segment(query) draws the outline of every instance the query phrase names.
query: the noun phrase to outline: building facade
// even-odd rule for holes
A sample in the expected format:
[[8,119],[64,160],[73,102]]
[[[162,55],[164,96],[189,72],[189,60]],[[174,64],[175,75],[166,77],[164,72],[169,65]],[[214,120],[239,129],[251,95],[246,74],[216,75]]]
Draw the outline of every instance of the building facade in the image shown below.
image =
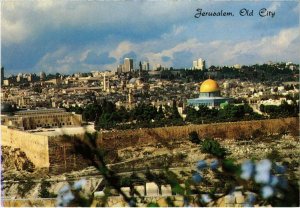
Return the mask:
[[122,72],[132,72],[133,68],[133,59],[127,58],[125,58],[124,61],[124,71]]
[[205,65],[205,60],[204,60],[200,58],[201,59],[199,59],[195,61],[193,61],[193,69],[196,70],[203,70],[207,67]]
[[30,130],[38,128],[53,128],[71,126],[80,126],[82,122],[82,116],[78,114],[70,113],[72,112],[67,112],[63,109],[44,109],[40,110],[31,110],[19,111],[14,114],[16,115],[1,115],[1,123],[6,126],[22,130]]

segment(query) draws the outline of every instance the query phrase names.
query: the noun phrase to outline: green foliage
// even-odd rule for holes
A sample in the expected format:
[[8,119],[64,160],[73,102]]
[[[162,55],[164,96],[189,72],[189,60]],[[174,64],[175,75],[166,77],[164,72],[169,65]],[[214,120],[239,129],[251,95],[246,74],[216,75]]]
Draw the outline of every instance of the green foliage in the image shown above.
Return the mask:
[[[161,70],[160,78],[163,79],[170,80],[181,79],[185,80],[198,82],[202,80],[207,79],[210,73],[212,72],[215,79],[239,79],[243,81],[259,82],[264,81],[272,82],[277,81],[297,81],[297,75],[299,70],[292,70],[285,66],[285,63],[270,64],[272,65],[266,64],[258,65],[258,64],[246,66],[242,66],[240,70],[233,67],[223,66],[213,66],[209,67],[209,72],[206,70],[201,71],[199,70],[187,70],[181,69],[165,70]],[[295,66],[299,69],[299,65]]]
[[271,118],[278,118],[294,116],[298,116],[299,114],[299,105],[295,103],[291,104],[286,103],[288,102],[283,102],[282,104],[278,106],[272,105],[260,105],[260,110],[265,113],[269,114]]
[[238,105],[228,104],[223,108],[219,109],[215,109],[215,108],[210,109],[206,106],[202,105],[199,105],[199,109],[197,110],[191,107],[187,107],[186,112],[187,110],[187,116],[186,121],[198,124],[206,123],[219,122],[235,121],[244,120],[248,120],[259,119],[263,118],[262,116],[254,112],[252,108],[247,104]]
[[224,159],[223,162],[222,167],[225,172],[235,173],[236,172],[239,170],[238,166],[236,164],[234,159]]
[[226,149],[222,147],[221,147],[220,143],[212,139],[208,138],[206,138],[203,142],[201,148],[201,150],[202,152],[211,154],[219,158],[224,158],[227,154]]
[[158,207],[160,206],[156,203],[152,202],[150,203],[149,204],[148,202],[147,207]]
[[102,112],[102,106],[101,106],[97,104],[90,104],[86,106],[83,111],[82,115],[84,120],[89,121],[95,121],[97,116],[99,116]]
[[148,121],[148,122],[156,118],[158,112],[157,111],[155,107],[151,105],[142,103],[143,104],[140,104],[134,108],[132,114],[133,118],[134,118],[138,121]]
[[41,185],[40,191],[39,193],[39,197],[42,198],[52,198],[56,197],[56,194],[51,193],[48,191],[51,186],[50,182],[48,181],[42,180]]
[[273,150],[268,154],[267,154],[266,158],[267,158],[273,161],[279,161],[281,159],[279,151],[275,149],[271,149]]
[[28,193],[34,186],[35,184],[35,182],[28,178],[28,179],[19,183],[18,190],[17,189],[19,195],[20,194],[23,198],[27,192]]
[[77,105],[73,106],[70,106],[72,107],[65,109],[69,112],[75,112],[77,114],[83,114],[83,110],[84,112],[83,108],[82,108]]

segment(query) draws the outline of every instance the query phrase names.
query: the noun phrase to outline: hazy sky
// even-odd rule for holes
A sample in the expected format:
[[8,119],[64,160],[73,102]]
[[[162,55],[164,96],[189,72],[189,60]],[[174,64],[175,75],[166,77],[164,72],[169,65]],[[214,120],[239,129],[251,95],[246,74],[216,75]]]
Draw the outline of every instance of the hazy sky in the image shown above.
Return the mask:
[[[47,0],[23,1],[3,0],[1,8],[1,65],[5,67],[7,75],[13,73],[24,72],[71,73],[81,71],[115,69],[118,64],[122,63],[124,57],[132,57],[136,61],[149,61],[152,66],[157,63],[170,67],[192,67],[192,61],[198,58],[204,58],[208,65],[223,65],[263,63],[269,61],[290,61],[298,63],[300,43],[299,32],[299,1],[195,1],[181,0],[173,1],[169,0],[159,1],[121,1],[73,0],[66,1],[60,0],[53,1]],[[194,18],[197,8],[202,8],[203,11],[224,11],[233,13],[234,17],[206,17]],[[261,17],[257,14],[261,8],[266,8],[271,11],[275,11],[275,17]],[[253,10],[253,16],[240,16],[239,11],[244,8]]]

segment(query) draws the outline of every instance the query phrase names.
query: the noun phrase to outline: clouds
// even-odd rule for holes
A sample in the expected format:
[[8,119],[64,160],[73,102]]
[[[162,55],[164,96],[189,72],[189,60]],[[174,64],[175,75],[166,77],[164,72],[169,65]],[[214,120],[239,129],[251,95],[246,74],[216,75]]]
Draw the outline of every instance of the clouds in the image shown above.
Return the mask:
[[93,65],[103,65],[115,63],[116,59],[112,57],[110,57],[108,52],[105,52],[98,55],[94,52],[89,52],[87,55],[86,60],[85,58],[85,63]]
[[[191,67],[191,61],[201,57],[207,60],[208,64],[220,65],[241,64],[249,64],[271,60],[276,61],[289,60],[297,62],[298,58],[299,34],[298,29],[299,10],[295,10],[300,4],[296,2],[231,2],[230,5],[214,1],[140,1],[54,1],[49,0],[39,1],[3,1],[2,6],[2,40],[2,63],[8,70],[19,71],[39,71],[58,72],[63,71],[67,73],[78,71],[87,71],[91,69],[106,70],[116,69],[117,64],[122,63],[124,57],[134,58],[137,62],[148,60],[152,65],[161,64],[166,66],[181,67]],[[256,11],[263,7],[276,10],[275,18],[245,17],[238,17],[238,11],[242,8],[252,8]],[[212,11],[222,9],[235,12],[236,16],[232,18],[219,18],[209,17],[198,19],[193,18],[194,13],[197,8]]]

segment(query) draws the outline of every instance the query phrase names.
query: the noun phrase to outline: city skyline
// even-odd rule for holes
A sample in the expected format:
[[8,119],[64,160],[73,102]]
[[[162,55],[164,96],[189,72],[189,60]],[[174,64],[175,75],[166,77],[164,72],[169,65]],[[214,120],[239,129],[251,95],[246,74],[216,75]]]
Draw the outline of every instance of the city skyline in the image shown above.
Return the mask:
[[[208,65],[224,65],[264,63],[268,61],[290,61],[298,63],[299,51],[298,47],[300,42],[299,33],[299,3],[295,1],[235,2],[191,2],[177,1],[117,2],[95,1],[33,1],[29,2],[3,1],[2,6],[2,35],[1,42],[2,46],[1,65],[5,67],[5,75],[22,72],[73,73],[81,71],[102,70],[116,70],[117,66],[122,63],[125,57],[133,58],[136,63],[146,61],[153,65],[158,64],[168,67],[181,68],[192,67],[192,61],[200,57],[206,60]],[[198,18],[193,17],[199,7],[208,12],[218,12],[222,10],[233,13],[234,17],[220,17],[202,16]],[[263,8],[275,12],[274,16],[259,17],[258,12]],[[244,8],[254,12],[254,16],[240,16],[239,11]]]

